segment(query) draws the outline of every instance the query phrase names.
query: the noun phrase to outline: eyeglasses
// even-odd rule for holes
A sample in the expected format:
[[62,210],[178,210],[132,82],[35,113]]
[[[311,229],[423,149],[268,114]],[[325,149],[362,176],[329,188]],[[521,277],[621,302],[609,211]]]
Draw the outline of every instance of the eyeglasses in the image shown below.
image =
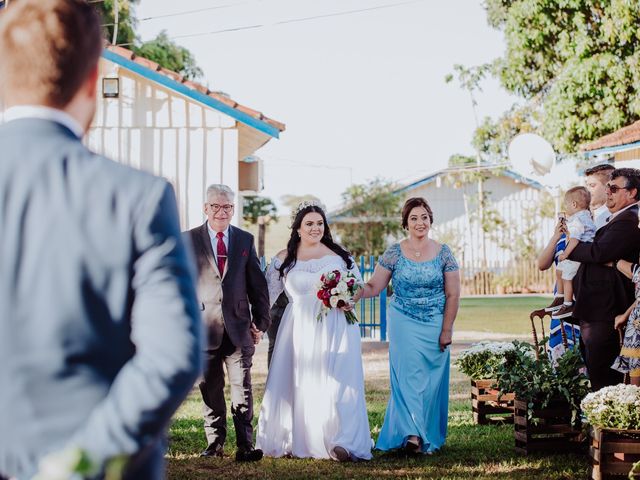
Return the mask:
[[222,209],[225,213],[229,213],[233,210],[234,206],[233,204],[227,204],[221,205],[217,204],[213,203],[215,204],[206,204],[214,211],[212,212],[216,213]]
[[607,190],[614,194],[618,192],[620,190],[626,189],[627,190],[630,188],[627,186],[620,187],[620,186],[613,184],[606,184],[605,186],[606,190]]

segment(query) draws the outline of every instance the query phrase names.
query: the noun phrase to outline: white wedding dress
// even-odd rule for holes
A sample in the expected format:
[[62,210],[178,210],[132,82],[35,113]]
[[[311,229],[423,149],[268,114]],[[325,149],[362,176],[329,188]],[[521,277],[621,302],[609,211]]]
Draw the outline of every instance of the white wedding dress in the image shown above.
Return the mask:
[[[335,458],[333,447],[340,446],[347,450],[354,459],[370,459],[372,444],[365,402],[359,326],[347,324],[343,310],[333,308],[320,322],[316,319],[322,305],[316,296],[318,283],[322,273],[336,269],[347,271],[344,261],[338,255],[329,255],[318,259],[298,261],[282,281],[277,270],[282,263],[277,257],[273,259],[267,273],[271,304],[275,301],[284,288],[290,301],[280,323],[258,422],[256,447],[262,449],[265,455],[276,457],[288,455],[301,458]],[[360,278],[358,268],[354,265],[352,272]]]

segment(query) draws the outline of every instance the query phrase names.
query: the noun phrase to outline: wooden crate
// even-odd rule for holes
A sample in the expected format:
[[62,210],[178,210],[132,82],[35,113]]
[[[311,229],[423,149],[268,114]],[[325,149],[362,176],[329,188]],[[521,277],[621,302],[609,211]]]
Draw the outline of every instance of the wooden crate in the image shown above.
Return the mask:
[[514,424],[515,448],[518,453],[528,454],[538,452],[564,452],[580,452],[585,450],[585,437],[580,429],[574,427],[571,423],[571,407],[565,400],[553,400],[544,408],[534,409],[533,415],[537,422],[527,419],[527,403],[517,398],[514,401]]
[[474,424],[484,425],[489,424],[509,424],[513,423],[513,414],[514,408],[513,404],[514,398],[514,393],[503,394],[501,398],[498,398],[500,392],[492,387],[497,382],[491,379],[489,380],[471,380],[471,395]]
[[589,446],[589,454],[591,462],[591,474],[589,478],[596,480],[615,479],[626,479],[634,463],[640,460],[640,430],[623,430],[592,427],[590,431]]

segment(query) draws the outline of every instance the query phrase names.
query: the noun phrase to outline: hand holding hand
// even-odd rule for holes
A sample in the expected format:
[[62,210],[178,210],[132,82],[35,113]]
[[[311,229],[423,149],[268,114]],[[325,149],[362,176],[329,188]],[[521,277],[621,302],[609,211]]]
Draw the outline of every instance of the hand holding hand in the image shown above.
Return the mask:
[[262,338],[263,334],[262,330],[261,332],[252,322],[251,327],[251,329],[250,329],[252,337],[253,337],[254,345],[258,344]]
[[444,352],[447,347],[452,344],[452,331],[450,330],[442,330],[439,339],[440,348],[441,352]]

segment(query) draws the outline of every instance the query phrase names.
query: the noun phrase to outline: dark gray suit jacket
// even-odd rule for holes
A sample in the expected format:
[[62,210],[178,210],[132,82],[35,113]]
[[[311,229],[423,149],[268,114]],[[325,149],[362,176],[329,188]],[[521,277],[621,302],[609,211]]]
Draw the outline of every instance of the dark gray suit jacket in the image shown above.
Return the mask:
[[[222,279],[216,264],[206,222],[204,224],[189,231],[188,234],[191,240],[197,263],[198,275],[198,294],[208,337],[208,348],[213,349],[220,347],[225,329],[232,343],[237,347],[254,345],[250,330],[252,320],[260,331],[266,331],[270,324],[268,288],[265,277],[260,268],[260,263],[255,250],[253,235],[234,226],[229,227],[228,262]],[[221,284],[222,298],[215,293]],[[219,314],[220,309],[216,303],[222,303],[222,319]]]
[[170,417],[192,386],[201,368],[201,327],[189,253],[181,238],[173,190],[166,181],[92,154],[65,126],[45,120],[21,119],[0,126],[0,474],[30,479],[43,455],[73,445],[83,448],[100,465],[114,455],[133,455],[129,478],[162,478],[163,433]]

